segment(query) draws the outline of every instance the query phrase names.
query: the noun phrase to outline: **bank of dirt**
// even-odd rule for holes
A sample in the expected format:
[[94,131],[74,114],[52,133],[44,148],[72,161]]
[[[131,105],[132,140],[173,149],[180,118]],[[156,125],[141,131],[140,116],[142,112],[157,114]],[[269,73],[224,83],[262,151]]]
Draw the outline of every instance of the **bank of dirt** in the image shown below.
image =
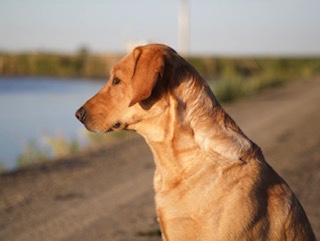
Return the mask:
[[[159,230],[154,209],[152,182],[154,167],[151,153],[143,139],[131,133],[125,140],[117,144],[90,151],[83,152],[74,156],[33,166],[0,176],[0,240],[20,241],[83,241],[91,240],[134,241],[160,241]],[[319,190],[320,174],[320,78],[315,78],[311,80],[299,81],[283,87],[266,91],[258,96],[253,97],[223,106],[237,122],[246,134],[262,148],[267,160],[279,174],[283,176],[295,192],[306,211],[319,240],[320,237],[320,194]]]

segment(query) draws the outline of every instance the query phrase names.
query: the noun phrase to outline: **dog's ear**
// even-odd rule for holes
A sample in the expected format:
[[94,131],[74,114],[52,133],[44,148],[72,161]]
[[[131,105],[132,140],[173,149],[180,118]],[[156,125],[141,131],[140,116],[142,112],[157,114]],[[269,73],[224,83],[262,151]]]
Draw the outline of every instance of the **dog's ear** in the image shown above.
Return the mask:
[[133,52],[133,57],[135,62],[133,75],[131,81],[131,100],[129,106],[131,106],[150,97],[152,93],[153,89],[156,84],[158,79],[163,77],[164,69],[164,57],[162,53],[158,50],[150,49],[144,49],[138,46]]

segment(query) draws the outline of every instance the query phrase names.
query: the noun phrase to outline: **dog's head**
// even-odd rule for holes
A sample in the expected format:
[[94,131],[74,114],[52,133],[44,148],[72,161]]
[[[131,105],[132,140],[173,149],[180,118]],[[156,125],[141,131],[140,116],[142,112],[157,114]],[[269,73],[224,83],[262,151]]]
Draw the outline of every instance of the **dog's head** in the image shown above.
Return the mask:
[[[112,69],[109,80],[105,86],[93,97],[89,100],[76,112],[76,116],[90,131],[97,132],[107,132],[111,130],[118,130],[125,129],[141,121],[141,118],[148,118],[146,112],[150,115],[157,115],[157,108],[153,107],[155,102],[159,102],[160,96],[165,93],[165,89],[164,84],[170,68],[167,67],[168,57],[178,56],[175,51],[165,45],[157,44],[145,45],[147,46],[138,47],[131,53],[119,61]],[[146,110],[153,109],[153,111]]]

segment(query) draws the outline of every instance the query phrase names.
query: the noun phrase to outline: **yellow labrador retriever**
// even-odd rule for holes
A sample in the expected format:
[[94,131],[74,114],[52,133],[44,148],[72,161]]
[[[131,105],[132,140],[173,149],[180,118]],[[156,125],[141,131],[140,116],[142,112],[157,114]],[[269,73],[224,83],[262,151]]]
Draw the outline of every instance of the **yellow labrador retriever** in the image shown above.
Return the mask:
[[302,207],[292,191],[286,183],[266,162],[259,147],[244,135],[238,126],[221,107],[206,82],[190,64],[169,47],[161,44],[152,44],[137,48],[115,65],[111,72],[110,80],[97,94],[83,105],[76,113],[76,117],[91,131],[104,133],[113,130],[134,130],[143,136],[152,150],[155,159],[156,167],[154,178],[155,202],[163,239],[167,241],[230,241],[289,240],[310,241],[315,239],[311,226]]

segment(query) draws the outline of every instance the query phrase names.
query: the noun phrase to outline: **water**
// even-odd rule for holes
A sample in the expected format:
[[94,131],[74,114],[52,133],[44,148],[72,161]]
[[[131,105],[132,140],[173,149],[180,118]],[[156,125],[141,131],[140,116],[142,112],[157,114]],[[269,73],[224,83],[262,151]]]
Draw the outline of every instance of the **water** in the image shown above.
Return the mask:
[[65,80],[50,78],[14,78],[0,77],[0,84],[0,164],[7,169],[12,169],[16,167],[18,157],[24,149],[27,143],[34,142],[38,145],[45,145],[45,137],[51,136],[56,137],[62,137],[68,140],[78,140],[81,144],[84,140],[85,127],[75,118],[74,113],[86,100],[94,95],[105,83],[99,81],[77,80]]

